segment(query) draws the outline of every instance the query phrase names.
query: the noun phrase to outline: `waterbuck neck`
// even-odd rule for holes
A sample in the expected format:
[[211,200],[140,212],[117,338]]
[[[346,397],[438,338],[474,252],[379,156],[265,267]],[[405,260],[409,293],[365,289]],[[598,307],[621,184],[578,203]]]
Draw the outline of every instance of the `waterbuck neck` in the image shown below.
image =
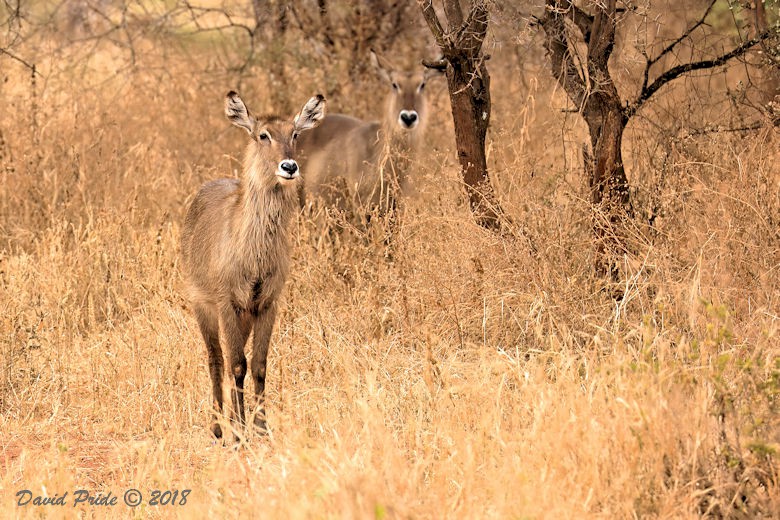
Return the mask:
[[285,256],[288,248],[288,225],[297,207],[298,196],[297,191],[298,181],[280,181],[274,171],[277,166],[263,159],[250,147],[246,155],[244,175],[241,181],[239,193],[237,220],[234,230],[237,248],[236,255],[245,262],[245,268],[252,270],[259,269],[264,270],[267,266],[278,262],[280,256]]
[[382,126],[381,130],[383,139],[390,152],[393,153],[407,154],[415,150],[418,144],[420,135],[419,128],[408,130],[398,128],[397,122],[390,123],[385,122]]

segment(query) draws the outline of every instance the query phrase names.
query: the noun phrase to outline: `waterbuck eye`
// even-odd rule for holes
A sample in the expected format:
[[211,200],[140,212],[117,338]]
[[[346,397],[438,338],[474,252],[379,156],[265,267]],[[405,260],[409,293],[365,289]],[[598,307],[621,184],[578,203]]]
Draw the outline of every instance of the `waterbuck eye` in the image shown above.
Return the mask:
[[400,91],[400,89],[399,85],[395,82],[393,82],[392,85],[393,88],[398,91],[399,89]]
[[292,135],[292,139],[296,141],[299,136],[299,133],[298,132],[294,132]]
[[424,88],[426,84],[427,83],[423,82],[419,84],[418,88],[418,92],[421,92]]
[[267,132],[263,132],[259,135],[259,139],[267,141],[270,140],[270,137],[268,133]]

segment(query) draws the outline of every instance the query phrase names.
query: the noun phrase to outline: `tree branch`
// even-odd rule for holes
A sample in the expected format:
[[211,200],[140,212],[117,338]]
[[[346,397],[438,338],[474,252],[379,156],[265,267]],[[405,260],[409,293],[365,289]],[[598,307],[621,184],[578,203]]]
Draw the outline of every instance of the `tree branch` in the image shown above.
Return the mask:
[[426,22],[437,44],[442,50],[448,46],[445,38],[445,34],[438,17],[432,4],[432,0],[418,0],[418,4],[420,7]]
[[445,15],[447,19],[450,28],[459,27],[463,24],[463,15],[459,0],[446,0],[443,2]]
[[[552,64],[552,72],[560,84],[577,107],[578,111],[581,110],[586,99],[587,87],[578,72],[571,53],[566,33],[565,20],[564,16],[572,5],[568,0],[547,0],[545,16],[538,20],[545,33],[545,46],[550,56]],[[561,1],[568,7],[561,7]]]
[[754,46],[774,35],[776,31],[765,31],[756,37],[744,42],[729,52],[711,60],[704,60],[676,66],[668,70],[655,79],[648,87],[643,88],[637,100],[626,108],[626,117],[630,117],[656,92],[664,85],[686,73],[697,70],[708,69],[718,67],[724,64],[733,58],[738,57],[744,54]]
[[487,30],[489,18],[489,12],[485,1],[476,1],[469,13],[468,17],[456,35],[456,39],[458,46],[471,52],[473,56],[477,55],[482,46]]
[[774,120],[766,121],[758,121],[739,127],[732,127],[710,126],[698,129],[690,129],[683,137],[690,137],[714,133],[731,132],[746,132],[758,130],[772,126],[780,126],[780,118],[775,118]]
[[652,66],[673,49],[677,45],[691,34],[695,30],[702,25],[718,0],[711,0],[709,5],[699,20],[691,26],[680,36],[660,52],[658,56],[648,61],[648,66]]
[[446,71],[447,63],[446,59],[432,60],[426,60],[422,60],[422,65],[427,68],[436,70],[441,71]]
[[671,51],[681,42],[692,34],[692,32],[702,25],[718,0],[711,0],[709,5],[699,20],[687,29],[682,35],[677,38],[660,52],[655,58],[651,59],[647,57],[646,65],[643,76],[642,92],[646,89],[648,82],[650,68],[662,58]]
[[593,19],[592,28],[592,33],[588,47],[588,62],[596,65],[602,69],[606,69],[608,64],[609,57],[614,46],[614,38],[616,26],[615,15],[616,17],[616,0],[606,0],[604,5],[599,5],[597,12]]
[[36,69],[35,65],[28,62],[22,58],[14,54],[3,48],[0,48],[0,53],[4,54],[8,56],[12,59],[20,63],[32,71],[33,75],[41,75]]

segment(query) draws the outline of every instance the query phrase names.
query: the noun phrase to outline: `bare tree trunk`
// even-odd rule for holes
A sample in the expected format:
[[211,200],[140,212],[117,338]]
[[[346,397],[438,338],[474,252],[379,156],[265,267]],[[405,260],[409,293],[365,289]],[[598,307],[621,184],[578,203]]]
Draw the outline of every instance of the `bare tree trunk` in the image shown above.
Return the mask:
[[265,62],[264,67],[268,72],[272,87],[270,91],[271,104],[282,113],[288,113],[291,109],[289,98],[284,88],[286,81],[285,61],[283,56],[285,49],[285,38],[288,26],[287,3],[280,0],[251,0],[253,10],[255,26],[252,32],[252,43],[256,48],[261,41],[265,46],[264,58]]
[[487,168],[485,141],[491,113],[490,79],[485,62],[487,58],[481,51],[488,25],[488,11],[486,3],[481,0],[474,0],[465,19],[458,0],[444,0],[444,9],[449,28],[445,32],[430,0],[418,0],[425,19],[442,53],[442,59],[436,62],[425,62],[426,66],[446,71],[455,131],[457,152],[471,209],[478,223],[485,228],[496,231],[500,229],[502,212],[493,192]]
[[[765,68],[767,78],[763,90],[764,102],[766,103],[768,112],[776,117],[780,115],[772,110],[772,104],[780,95],[780,48],[776,45],[770,45],[763,41],[764,58],[768,64]],[[759,33],[767,32],[771,29],[764,4],[765,0],[755,0],[755,10],[754,8],[756,31]],[[780,116],[775,123],[780,122]]]
[[592,154],[592,160],[585,163],[590,193],[590,198],[594,213],[592,223],[596,240],[596,254],[594,265],[597,275],[615,280],[619,277],[618,260],[625,249],[625,227],[627,218],[631,216],[631,205],[628,181],[625,172],[622,156],[622,140],[627,121],[624,116],[620,98],[604,63],[604,70],[593,70],[590,74],[595,74],[600,90],[593,92],[588,97],[583,108],[583,115],[589,130]]
[[346,26],[349,36],[346,41],[350,42],[351,63],[354,65],[349,69],[350,79],[353,84],[360,84],[362,78],[370,66],[369,62],[366,58],[372,49],[385,53],[391,51],[399,38],[409,27],[407,23],[412,6],[404,2],[399,2],[392,0],[361,0],[353,3],[349,20]]
[[497,202],[494,197],[488,174],[485,147],[486,135],[490,120],[491,104],[489,87],[490,79],[483,59],[474,71],[473,63],[455,58],[450,60],[447,75],[454,126],[458,158],[461,166],[463,179],[469,199],[470,207],[478,223],[482,226],[494,230],[500,227]]
[[[637,98],[628,104],[621,100],[610,73],[608,63],[614,46],[617,21],[616,0],[591,1],[587,4],[593,14],[577,6],[570,0],[546,0],[544,16],[536,20],[545,32],[545,46],[550,57],[553,75],[580,112],[588,126],[592,153],[586,156],[585,165],[594,217],[593,228],[596,245],[595,270],[597,274],[615,280],[619,277],[618,260],[626,248],[626,224],[632,215],[629,185],[623,164],[621,148],[623,135],[628,122],[644,103],[667,83],[689,72],[719,67],[734,58],[744,54],[753,47],[777,35],[777,29],[759,28],[757,36],[743,43],[726,53],[711,59],[677,65],[661,73],[651,83],[650,78],[651,68],[699,28],[705,26],[705,20],[715,4],[713,0],[700,18],[654,57],[647,55],[642,84]],[[586,46],[587,54],[583,57],[578,55],[577,42]],[[584,64],[585,70],[580,69],[580,63]]]
[[276,28],[276,32],[279,34],[284,34],[287,32],[288,24],[288,8],[287,3],[283,1],[279,1],[274,3],[275,12],[275,16],[274,21]]
[[[596,242],[596,254],[594,265],[597,275],[616,280],[619,274],[617,260],[624,247],[624,225],[630,210],[629,186],[623,165],[621,148],[623,135],[628,119],[625,115],[620,98],[609,71],[608,62],[614,45],[616,0],[608,0],[599,6],[596,15],[590,15],[565,0],[547,0],[545,17],[540,22],[546,34],[546,47],[551,57],[554,75],[580,111],[588,126],[591,142],[592,156],[585,163],[593,213],[593,229]],[[570,46],[566,23],[567,16],[578,27],[588,46],[586,62],[587,74],[579,70],[573,56],[575,51]]]
[[252,0],[253,14],[254,14],[255,30],[256,31],[265,24],[267,17],[267,8],[264,8],[264,0]]
[[631,208],[628,181],[624,169],[621,150],[625,124],[621,111],[615,111],[614,107],[603,107],[603,113],[599,116],[586,117],[590,135],[593,154],[591,161],[586,161],[586,174],[589,182],[591,203],[594,211],[592,223],[596,240],[596,255],[594,264],[597,275],[615,280],[619,277],[618,260],[624,250],[626,220],[631,214]]

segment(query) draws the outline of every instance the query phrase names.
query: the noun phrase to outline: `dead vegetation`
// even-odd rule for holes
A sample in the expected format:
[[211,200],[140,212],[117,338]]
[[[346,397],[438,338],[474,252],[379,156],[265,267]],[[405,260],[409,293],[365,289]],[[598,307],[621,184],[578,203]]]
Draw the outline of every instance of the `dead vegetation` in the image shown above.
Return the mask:
[[[620,299],[616,301],[594,274],[591,211],[581,155],[588,130],[570,109],[541,54],[541,40],[518,30],[506,9],[488,39],[493,110],[485,148],[495,192],[516,230],[499,237],[473,222],[455,156],[452,123],[445,117],[431,122],[429,152],[417,162],[417,198],[407,201],[394,234],[393,259],[386,259],[380,233],[344,234],[334,243],[310,216],[299,217],[293,226],[293,261],[271,344],[266,391],[269,437],[251,439],[238,450],[215,444],[208,429],[211,406],[206,358],[195,322],[181,297],[178,245],[187,200],[202,182],[239,172],[243,146],[221,114],[224,91],[240,86],[245,96],[273,109],[261,46],[249,62],[241,38],[230,32],[163,30],[130,9],[125,30],[134,36],[134,65],[127,47],[105,39],[65,42],[65,34],[41,31],[7,48],[37,69],[0,55],[0,420],[0,517],[61,517],[59,508],[16,507],[14,495],[20,489],[52,494],[82,488],[97,491],[192,489],[186,506],[81,508],[84,517],[204,517],[249,515],[273,518],[603,518],[664,517],[768,518],[780,516],[780,414],[780,156],[776,126],[726,132],[753,120],[739,89],[749,87],[745,63],[673,86],[625,130],[623,158],[636,213],[626,231],[631,247],[621,259]],[[309,58],[319,47],[297,34],[289,27],[284,95],[294,104],[318,91],[331,92],[331,109],[376,118],[374,88],[352,85],[342,63],[333,77]],[[611,63],[619,90],[636,65],[623,45]],[[433,101],[446,116],[449,102],[443,87]],[[396,52],[420,50],[411,39]],[[43,17],[30,11],[26,24]]]

